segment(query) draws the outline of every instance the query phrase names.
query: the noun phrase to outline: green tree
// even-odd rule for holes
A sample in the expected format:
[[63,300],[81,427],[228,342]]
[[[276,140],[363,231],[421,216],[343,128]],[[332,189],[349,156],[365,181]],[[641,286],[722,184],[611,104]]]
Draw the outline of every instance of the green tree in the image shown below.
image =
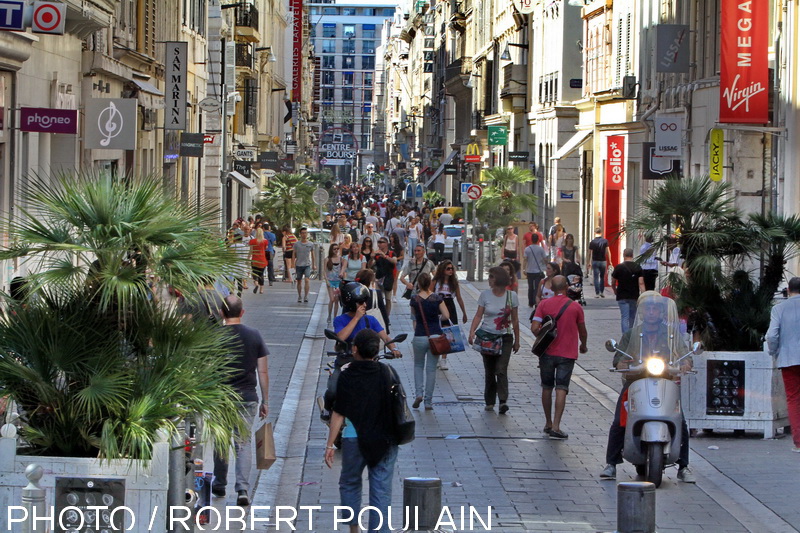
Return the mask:
[[536,179],[531,171],[517,167],[502,167],[498,166],[483,170],[482,181],[487,182],[488,186],[484,188],[483,195],[476,203],[477,214],[480,220],[492,229],[508,224],[526,210],[536,214],[538,197],[529,193],[520,193],[514,190],[515,186],[530,183]]
[[445,197],[436,191],[426,191],[423,195],[423,200],[429,204],[427,205],[433,206],[437,203],[445,200]]
[[260,197],[253,205],[252,212],[257,213],[263,213],[278,228],[287,225],[294,228],[295,223],[303,224],[317,220],[319,207],[313,201],[312,196],[316,187],[307,181],[305,176],[298,174],[278,174],[270,179]]
[[108,175],[60,175],[53,180],[33,179],[19,210],[22,215],[3,223],[12,244],[0,250],[0,259],[24,259],[33,273],[27,277],[22,301],[9,301],[10,312],[0,316],[0,388],[21,406],[22,434],[30,453],[107,458],[149,459],[158,430],[173,431],[176,421],[198,414],[204,418],[204,438],[215,437],[221,450],[242,423],[236,415],[237,396],[225,383],[228,375],[225,336],[220,327],[185,317],[169,306],[158,304],[148,283],[154,279],[169,284],[191,298],[201,280],[220,277],[235,268],[236,256],[227,250],[220,236],[214,232],[219,212],[208,207],[198,211],[163,195],[160,177],[147,177],[118,181]]

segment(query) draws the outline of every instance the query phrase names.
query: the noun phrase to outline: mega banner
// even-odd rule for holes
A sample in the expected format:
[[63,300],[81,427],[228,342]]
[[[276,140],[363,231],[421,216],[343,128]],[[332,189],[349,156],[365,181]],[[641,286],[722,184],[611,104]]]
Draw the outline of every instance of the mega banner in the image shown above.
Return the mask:
[[753,123],[760,124],[768,122],[768,89],[769,85],[768,50],[769,1],[765,0],[722,0],[721,13],[721,43],[720,104],[719,123]]
[[607,138],[606,182],[606,190],[624,190],[626,157],[625,156],[625,136],[621,135],[612,135]]

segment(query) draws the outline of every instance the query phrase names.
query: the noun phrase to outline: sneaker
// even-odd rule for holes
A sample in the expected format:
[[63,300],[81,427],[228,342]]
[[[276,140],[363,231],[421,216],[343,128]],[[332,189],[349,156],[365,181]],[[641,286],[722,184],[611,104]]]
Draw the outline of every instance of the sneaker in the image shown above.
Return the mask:
[[601,293],[600,296],[600,298],[605,298],[605,297],[604,293]]
[[225,487],[212,487],[211,493],[212,492],[213,497],[224,498],[226,495],[226,491]]
[[392,298],[392,302],[395,303],[399,302],[398,301],[396,297],[397,296],[393,296]]
[[440,361],[438,365],[438,369],[445,371],[449,369],[449,368],[446,361]]
[[304,298],[304,303],[308,303],[308,298]]
[[298,298],[297,301],[298,303],[302,303],[302,299],[300,298]]
[[420,404],[422,403],[423,399],[421,396],[417,396],[414,401],[412,405],[413,408],[419,408]]
[[560,440],[566,439],[568,438],[568,434],[564,433],[563,431],[551,429],[549,436],[551,439]]
[[611,464],[607,464],[601,473],[600,476],[601,479],[616,479],[616,465]]
[[792,452],[800,453],[800,447],[792,447]]
[[600,296],[599,294],[595,294],[594,298],[596,299],[601,297]]
[[489,404],[491,405],[486,405],[484,409],[486,410],[484,411],[493,411],[495,406],[493,405],[495,404]]
[[430,403],[426,403],[425,406],[425,410],[429,411],[434,409],[433,405]]
[[243,490],[239,490],[237,494],[237,506],[244,507],[250,505],[250,500],[247,491]]
[[506,414],[509,410],[509,406],[505,403],[504,403],[500,405],[499,410],[499,414]]
[[694,475],[688,466],[679,468],[677,476],[679,480],[685,483],[696,483],[696,479]]

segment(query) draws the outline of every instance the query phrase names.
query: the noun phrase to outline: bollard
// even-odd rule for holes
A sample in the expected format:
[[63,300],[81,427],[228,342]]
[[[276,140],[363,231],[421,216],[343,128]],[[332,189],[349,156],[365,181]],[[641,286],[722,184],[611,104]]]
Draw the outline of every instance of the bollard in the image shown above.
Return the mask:
[[403,503],[404,515],[409,517],[406,531],[434,530],[442,510],[442,486],[440,478],[429,478],[411,477],[403,479]]
[[484,268],[484,244],[483,235],[481,235],[478,245],[478,258],[477,279],[479,282],[483,282]]
[[453,241],[452,256],[452,261],[457,271],[459,268],[459,243],[458,239]]
[[47,522],[42,520],[33,521],[34,516],[39,517],[47,516],[45,504],[46,494],[46,490],[40,487],[38,482],[43,477],[43,469],[40,465],[34,464],[29,464],[24,472],[29,482],[27,486],[22,490],[22,505],[26,510],[28,519],[23,524],[22,533],[44,533],[47,529]]
[[655,533],[656,529],[655,513],[656,505],[656,489],[654,483],[644,482],[622,482],[617,485],[617,533]]
[[467,272],[466,277],[467,281],[474,282],[475,280],[475,250],[474,245],[471,249],[468,243],[465,247],[466,251],[465,259]]

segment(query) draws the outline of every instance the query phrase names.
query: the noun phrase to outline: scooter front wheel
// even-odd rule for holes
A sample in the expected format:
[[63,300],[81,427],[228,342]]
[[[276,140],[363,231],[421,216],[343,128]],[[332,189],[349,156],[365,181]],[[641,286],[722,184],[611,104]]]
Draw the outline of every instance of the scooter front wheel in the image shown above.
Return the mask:
[[660,487],[664,466],[664,462],[663,443],[649,443],[647,449],[647,459],[645,477],[646,481],[653,483],[656,488]]

